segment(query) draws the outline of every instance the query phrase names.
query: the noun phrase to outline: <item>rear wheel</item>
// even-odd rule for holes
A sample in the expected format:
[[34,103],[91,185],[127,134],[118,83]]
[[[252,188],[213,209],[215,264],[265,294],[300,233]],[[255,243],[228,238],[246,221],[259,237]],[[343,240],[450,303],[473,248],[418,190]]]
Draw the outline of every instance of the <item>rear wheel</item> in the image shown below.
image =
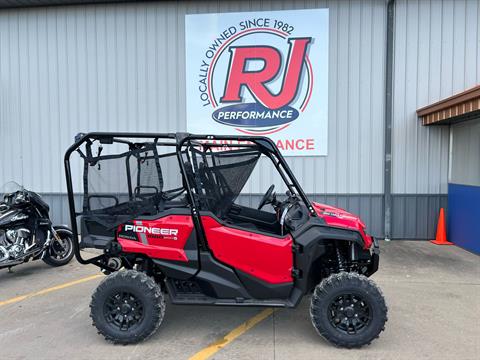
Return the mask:
[[163,294],[158,284],[144,273],[133,270],[117,271],[106,277],[99,285],[92,296],[92,300],[90,305],[93,324],[105,339],[120,344],[128,344],[140,342],[151,336],[159,327],[163,319],[165,311],[165,303]]
[[373,281],[360,274],[343,272],[338,274],[334,274],[325,279],[316,287],[311,300],[310,312],[312,323],[320,335],[330,342],[337,346],[349,348],[355,348],[368,344],[379,336],[380,332],[384,330],[384,326],[387,319],[387,307],[383,296],[380,290]]

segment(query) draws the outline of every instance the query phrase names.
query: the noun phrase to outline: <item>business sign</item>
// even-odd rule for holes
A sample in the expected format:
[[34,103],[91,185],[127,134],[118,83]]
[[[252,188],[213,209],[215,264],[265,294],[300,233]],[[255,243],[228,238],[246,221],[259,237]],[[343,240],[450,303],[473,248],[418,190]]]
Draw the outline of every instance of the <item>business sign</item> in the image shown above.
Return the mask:
[[186,15],[186,78],[187,100],[187,131],[202,134],[243,135],[266,135],[274,141],[285,156],[313,156],[327,154],[328,112],[328,9]]

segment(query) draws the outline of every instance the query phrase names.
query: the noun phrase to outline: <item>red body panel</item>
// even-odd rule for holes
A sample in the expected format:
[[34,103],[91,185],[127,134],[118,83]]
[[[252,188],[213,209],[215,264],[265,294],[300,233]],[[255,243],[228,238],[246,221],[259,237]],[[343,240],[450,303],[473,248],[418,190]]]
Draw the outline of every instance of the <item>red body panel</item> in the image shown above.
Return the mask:
[[194,228],[193,222],[191,216],[179,215],[170,215],[154,220],[135,220],[132,225],[120,225],[119,231],[128,227],[128,231],[135,233],[138,241],[125,238],[118,234],[118,241],[121,245],[124,252],[139,253],[144,254],[152,258],[182,261],[187,262],[188,259],[184,251],[185,245]]
[[314,208],[319,217],[323,218],[328,225],[335,227],[358,231],[361,235],[364,241],[364,248],[367,249],[371,247],[373,241],[371,236],[367,235],[365,231],[366,227],[365,225],[359,217],[348,212],[342,209],[323,204],[312,202]]
[[246,273],[252,276],[272,284],[288,283],[293,281],[291,274],[293,266],[292,239],[289,234],[283,238],[272,237],[243,230],[228,227],[221,224],[211,217],[207,216],[202,216],[201,218],[209,246],[216,258],[222,262]]

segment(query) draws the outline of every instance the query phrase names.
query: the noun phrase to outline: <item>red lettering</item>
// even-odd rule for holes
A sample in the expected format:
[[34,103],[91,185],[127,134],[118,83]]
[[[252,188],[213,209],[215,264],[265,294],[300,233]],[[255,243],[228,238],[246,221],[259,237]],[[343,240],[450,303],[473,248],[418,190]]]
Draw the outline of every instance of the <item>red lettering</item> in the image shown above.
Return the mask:
[[304,143],[306,142],[302,139],[298,139],[296,142],[296,148],[299,150],[303,150],[305,147]]
[[283,146],[283,144],[281,140],[278,140],[276,144],[277,148],[280,150],[285,150]]
[[276,142],[276,146],[282,151],[287,150],[310,150],[310,151],[315,149],[315,146],[314,139],[309,138],[311,139],[287,139],[279,140]]
[[315,149],[314,140],[315,139],[307,139],[306,142],[307,143],[306,148],[308,150],[313,150]]
[[[253,96],[261,103],[269,109],[278,109],[292,102],[298,91],[301,74],[308,44],[311,42],[311,38],[290,38],[288,41],[290,45],[288,59],[287,57],[282,88],[277,95],[272,94],[265,85],[276,77],[281,67],[281,54],[277,49],[267,46],[254,46],[230,47],[229,50],[231,54],[226,87],[220,102],[238,102],[242,101],[241,90],[242,86],[246,86]],[[265,64],[261,70],[249,71],[245,71],[248,60],[261,60]]]
[[287,140],[289,139],[285,140],[285,146],[286,150],[293,150],[294,148],[294,140]]

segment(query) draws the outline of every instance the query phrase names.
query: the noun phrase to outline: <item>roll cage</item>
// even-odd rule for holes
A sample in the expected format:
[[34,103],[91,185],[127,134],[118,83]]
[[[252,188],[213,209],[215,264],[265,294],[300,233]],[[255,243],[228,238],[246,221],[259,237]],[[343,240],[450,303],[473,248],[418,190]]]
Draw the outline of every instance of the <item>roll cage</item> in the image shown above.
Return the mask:
[[[69,204],[69,212],[72,226],[74,250],[77,260],[83,264],[93,264],[108,270],[112,270],[103,260],[106,255],[102,254],[88,259],[82,257],[80,249],[77,217],[84,213],[76,211],[76,207],[70,160],[72,153],[78,152],[85,161],[84,171],[88,171],[88,164],[93,167],[99,159],[114,159],[115,155],[101,155],[101,149],[96,157],[91,154],[91,146],[96,140],[100,144],[120,144],[127,145],[129,149],[129,154],[119,154],[126,157],[127,165],[128,198],[131,199],[140,195],[141,188],[155,188],[153,193],[146,197],[146,201],[136,205],[144,206],[152,205],[151,199],[156,199],[160,196],[168,198],[165,193],[175,196],[179,193],[185,191],[198,239],[199,249],[207,250],[208,246],[200,218],[199,196],[196,192],[195,180],[191,177],[191,171],[199,171],[198,164],[193,165],[191,170],[187,166],[195,161],[188,150],[201,149],[205,152],[244,151],[254,150],[268,157],[272,162],[285,183],[290,193],[300,197],[312,217],[318,216],[312,205],[283,157],[272,140],[266,137],[246,136],[232,136],[198,135],[186,133],[140,133],[92,132],[85,134],[78,134],[75,139],[75,143],[67,149],[64,159],[66,181]],[[152,151],[153,155],[148,157],[154,161],[159,173],[158,186],[144,186],[132,188],[130,169],[128,165],[129,158],[133,156],[140,162],[147,158],[147,151]],[[159,158],[172,154],[176,156],[182,179],[182,187],[162,193],[163,181],[163,176],[158,164]],[[164,147],[172,147],[172,151],[166,154],[158,154],[157,146]],[[96,196],[92,194],[83,199],[83,208],[90,207],[90,200]],[[84,178],[84,190],[89,186]],[[80,150],[83,145],[86,149],[86,154]],[[140,139],[144,141],[135,142]]]

